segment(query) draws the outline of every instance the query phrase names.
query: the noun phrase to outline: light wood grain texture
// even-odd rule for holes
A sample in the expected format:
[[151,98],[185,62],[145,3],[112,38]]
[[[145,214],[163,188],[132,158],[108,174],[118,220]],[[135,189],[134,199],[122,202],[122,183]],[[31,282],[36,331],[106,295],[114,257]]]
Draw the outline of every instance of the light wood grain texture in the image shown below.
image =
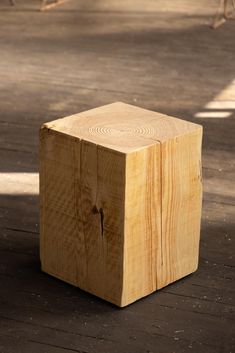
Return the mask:
[[157,288],[160,288],[196,270],[198,265],[199,240],[201,211],[202,188],[201,171],[201,128],[191,133],[165,141],[161,144],[162,156],[162,207],[161,211],[162,219],[162,272],[158,279]]
[[200,126],[195,124],[121,103],[115,103],[106,106],[44,124],[40,132],[40,156],[41,232],[40,242],[42,269],[51,274],[119,306],[124,306],[196,270],[198,261],[202,190],[201,185],[201,144],[202,130]]

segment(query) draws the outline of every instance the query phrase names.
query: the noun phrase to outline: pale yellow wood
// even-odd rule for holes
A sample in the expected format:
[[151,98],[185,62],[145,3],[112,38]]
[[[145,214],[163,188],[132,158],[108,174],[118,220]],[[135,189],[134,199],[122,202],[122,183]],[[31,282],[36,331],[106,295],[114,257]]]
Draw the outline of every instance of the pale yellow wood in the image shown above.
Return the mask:
[[115,103],[106,106],[44,124],[40,133],[40,170],[41,220],[40,251],[43,270],[119,306],[124,306],[196,270],[198,261],[202,189],[201,176],[201,147],[202,129],[199,125],[121,103]]
[[201,149],[202,129],[200,128],[191,133],[164,142],[161,146],[162,154],[162,207],[161,211],[162,217],[162,272],[158,279],[157,288],[161,288],[166,285],[196,270],[198,265],[199,241],[201,212],[202,192],[201,167]]
[[125,153],[128,153],[156,143],[156,141],[162,141],[179,136],[185,133],[189,133],[198,128],[198,125],[162,114],[143,109],[127,104],[118,102],[101,107],[50,122],[46,125],[55,131],[61,132],[111,149]]
[[161,161],[160,142],[137,152],[133,152],[127,155],[126,170],[125,216],[124,265],[124,281],[122,305],[126,305],[131,302],[140,298],[156,290],[157,284],[158,271],[161,266],[161,168]]
[[44,126],[40,132],[40,159],[41,163],[40,170],[41,219],[40,226],[40,248],[42,269],[53,275],[118,305],[121,305],[123,264],[124,216],[125,168],[125,155],[118,152],[111,151],[103,147],[56,132]]
[[40,131],[40,144],[41,148],[40,153],[40,197],[41,202],[40,209],[41,213],[40,218],[40,249],[42,268],[46,271],[71,283],[76,284],[78,277],[81,285],[84,283],[85,271],[83,260],[85,253],[82,229],[81,218],[79,214],[80,210],[76,203],[75,192],[78,196],[80,192],[80,177],[79,173],[80,167],[80,157],[79,145],[77,145],[74,138],[68,137],[61,134],[56,134],[52,131],[45,128]]

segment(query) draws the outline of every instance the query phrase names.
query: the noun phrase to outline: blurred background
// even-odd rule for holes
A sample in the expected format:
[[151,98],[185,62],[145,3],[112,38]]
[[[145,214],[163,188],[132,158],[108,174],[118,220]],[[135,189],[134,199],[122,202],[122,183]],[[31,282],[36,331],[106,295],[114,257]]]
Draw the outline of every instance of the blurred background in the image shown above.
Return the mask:
[[[40,12],[41,1],[35,0],[18,0],[13,7],[8,0],[0,0],[0,349],[0,353],[17,352],[73,352],[86,353],[97,352],[174,353],[193,352],[232,353],[234,348],[234,221],[234,204],[235,76],[235,20],[228,21],[216,29],[210,29],[220,2],[216,0],[71,0],[47,11]],[[204,128],[203,157],[204,196],[199,270],[194,274],[122,310],[40,272],[39,254],[38,199],[38,131],[42,123],[116,101],[121,101],[202,124]]]

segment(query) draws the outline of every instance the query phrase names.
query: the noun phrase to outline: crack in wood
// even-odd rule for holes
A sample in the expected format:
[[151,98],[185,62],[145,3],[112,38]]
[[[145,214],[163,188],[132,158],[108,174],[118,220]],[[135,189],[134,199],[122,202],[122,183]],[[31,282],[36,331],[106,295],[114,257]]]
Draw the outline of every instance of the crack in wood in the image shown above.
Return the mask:
[[[59,348],[59,349],[73,352],[82,353],[88,353],[88,352],[83,350],[79,350],[62,346],[60,346],[48,343],[47,342],[43,342],[35,340],[28,339],[24,339],[24,341],[29,342],[36,343],[42,345],[44,345],[50,347]],[[0,337],[8,337],[12,339],[13,338],[18,340],[22,337],[17,336],[4,334],[0,334]]]
[[98,209],[96,205],[92,208],[93,215],[94,214],[99,214],[100,216],[100,220],[101,232],[102,237],[104,233],[104,213],[103,208]]
[[26,233],[39,235],[39,232],[31,231],[23,229],[17,228],[6,227],[2,229],[7,230],[13,231]]
[[233,306],[233,305],[220,301],[220,302],[208,299],[209,298],[203,298],[195,296],[191,296],[182,294],[178,294],[173,292],[166,291],[163,289],[162,291],[165,293],[172,295],[183,297],[185,298],[196,299],[212,303],[220,304],[225,305]]
[[0,315],[0,318],[4,320],[7,320],[20,323],[23,323],[30,326],[36,326],[43,328],[51,330],[58,332],[65,333],[69,334],[86,338],[90,338],[101,341],[105,341],[114,342],[113,340],[107,339],[103,337],[88,335],[77,332],[64,330],[57,327],[53,327],[39,324],[40,323],[29,322],[25,320],[21,320],[9,317],[2,315]]
[[[182,311],[190,313],[192,313],[200,315],[205,315],[211,317],[215,317],[219,319],[220,319],[224,316],[222,315],[218,315],[203,311],[189,310],[185,309],[172,306],[165,305],[159,304],[159,306],[166,308],[173,309],[178,311]],[[226,317],[226,320],[234,321],[232,320],[234,319]]]

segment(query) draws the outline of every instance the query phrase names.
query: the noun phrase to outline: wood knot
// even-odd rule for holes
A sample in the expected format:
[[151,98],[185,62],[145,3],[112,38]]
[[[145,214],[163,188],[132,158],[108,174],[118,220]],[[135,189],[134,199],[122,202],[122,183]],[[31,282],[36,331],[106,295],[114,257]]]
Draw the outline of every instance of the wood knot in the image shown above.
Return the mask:
[[94,207],[92,209],[92,213],[95,214],[100,214],[100,222],[101,230],[101,234],[103,237],[104,227],[104,212],[102,208],[98,209],[96,205],[94,205]]

